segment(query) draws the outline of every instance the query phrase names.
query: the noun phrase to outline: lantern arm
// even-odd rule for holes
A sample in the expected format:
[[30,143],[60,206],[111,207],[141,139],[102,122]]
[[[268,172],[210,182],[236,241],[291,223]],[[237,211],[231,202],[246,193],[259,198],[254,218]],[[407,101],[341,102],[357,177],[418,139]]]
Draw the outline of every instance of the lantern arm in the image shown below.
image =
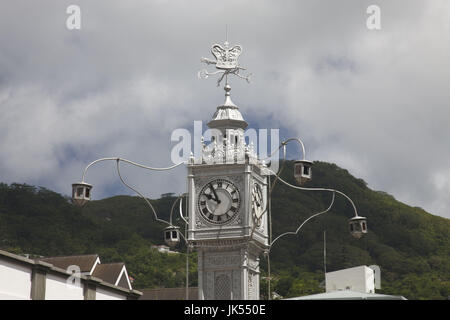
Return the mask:
[[[253,235],[256,228],[256,224],[254,223],[253,222],[253,226],[252,226],[250,235],[248,239],[250,239],[247,241],[251,241],[249,240],[253,239]],[[266,207],[265,209],[261,214],[259,218],[260,218],[268,211],[267,209],[267,205],[266,203]]]
[[168,224],[169,226],[172,225],[168,222],[164,220],[158,218],[157,214],[154,208],[148,199],[140,192],[136,189],[132,187],[124,181],[120,173],[120,171],[119,164],[120,160],[118,157],[116,160],[117,170],[119,177],[122,183],[127,187],[132,190],[145,200],[153,212],[155,220],[159,222],[162,222]]
[[[187,224],[187,220],[185,218],[182,213],[182,199],[185,195],[186,194],[182,194],[175,200],[171,208],[171,210],[169,220],[169,226],[174,226],[172,222],[172,218],[176,203],[179,201],[179,210],[180,216],[185,223]],[[188,243],[188,242],[181,232],[178,232],[178,233],[185,242],[187,245]]]
[[276,174],[273,184],[270,188],[269,193],[269,197],[271,197],[273,190],[274,189],[277,182],[278,178],[281,174],[285,166],[286,162],[286,144],[281,144],[280,147],[282,146],[283,148],[283,161],[281,166]]
[[[139,195],[143,199],[144,199],[153,212],[154,217],[157,222],[161,222],[166,224],[170,227],[173,226],[172,221],[172,214],[175,207],[176,202],[180,200],[183,195],[177,198],[172,206],[169,222],[165,220],[158,218],[158,216],[155,209],[149,200],[139,191],[135,188],[126,183],[121,174],[120,169],[120,161],[148,170],[163,171],[174,169],[182,164],[184,164],[187,162],[181,162],[168,167],[152,167],[141,164],[125,159],[117,157],[108,157],[106,158],[101,158],[94,161],[87,165],[83,172],[82,179],[82,183],[86,183],[84,182],[88,169],[95,164],[104,161],[116,161],[116,166],[118,175],[122,183],[127,187]],[[178,233],[182,239],[187,243],[186,239],[179,231]],[[181,209],[181,200],[180,203],[180,213],[182,216]],[[187,223],[187,222],[182,215],[183,220]]]
[[[351,199],[350,197],[349,197],[344,193],[338,190],[325,188],[313,188],[301,187],[293,185],[287,182],[277,175],[277,178],[286,185],[296,189],[307,191],[322,191],[335,192],[343,196],[350,202],[352,206],[354,211],[355,217],[358,217],[358,215],[356,207],[354,203]],[[275,174],[275,172],[268,168],[266,169],[268,170]]]
[[[186,226],[188,223],[187,219],[184,216],[182,210],[182,203],[183,199],[181,197],[180,202],[179,208],[179,212],[181,219],[185,222]],[[181,196],[185,195],[187,194],[184,194]]]
[[186,219],[183,215],[182,210],[182,199],[185,195],[184,193],[177,198],[173,204],[171,209],[169,221],[170,225],[173,225],[172,220],[172,218],[175,206],[178,201],[179,201],[179,213],[181,218],[186,224],[188,223]]
[[184,195],[182,195],[178,197],[174,202],[171,208],[169,219],[169,224],[172,225],[173,225],[172,221],[172,217],[175,206],[178,201],[180,201],[183,196]]
[[94,161],[87,165],[85,169],[84,170],[82,177],[82,182],[84,182],[86,174],[87,174],[87,170],[93,165],[99,162],[111,160],[116,160],[119,158],[115,157],[110,157],[106,158],[101,158]]
[[314,214],[308,218],[297,228],[295,232],[291,231],[281,234],[272,241],[269,246],[269,253],[273,244],[279,239],[287,235],[296,235],[305,224],[310,220],[329,211],[332,207],[334,203],[335,197],[335,192],[333,192],[333,194],[331,202],[327,209],[318,213]]
[[301,145],[302,151],[302,157],[299,159],[304,160],[305,160],[306,155],[305,148],[304,144],[301,139],[294,137],[295,138],[290,138],[282,142],[281,145],[285,145],[291,141],[295,141],[299,143]]
[[283,147],[285,146],[283,144],[279,144],[281,145],[268,156],[264,158],[258,159],[260,161],[264,161],[271,158]]
[[[132,187],[124,181],[121,175],[120,170],[119,163],[121,159],[116,159],[116,161],[117,171],[120,179],[123,184],[135,192],[142,198],[144,199],[151,209],[154,215],[155,220],[166,224],[170,226],[168,227],[173,227],[172,220],[172,216],[173,210],[177,201],[181,199],[182,196],[178,197],[173,204],[171,209],[170,218],[170,222],[167,221],[162,219],[158,218],[156,211],[150,201],[140,192],[136,189]],[[187,243],[187,239],[183,236],[181,232],[177,232],[185,242],[186,243]]]
[[99,162],[106,161],[112,161],[110,160],[118,161],[122,161],[133,165],[142,168],[150,170],[158,171],[162,171],[174,169],[182,164],[184,164],[187,162],[181,162],[172,166],[159,168],[157,167],[152,167],[143,165],[129,160],[117,157],[109,157],[105,158],[101,158],[94,161],[87,165],[85,169],[84,170],[82,177],[82,182],[84,182],[85,177],[87,173],[87,170],[93,165]]
[[302,154],[300,158],[301,160],[305,160],[306,153],[304,144],[301,139],[294,137],[281,142],[281,143],[277,149],[273,151],[270,155],[264,158],[258,160],[262,161],[265,160],[272,158],[275,154],[277,152],[283,147],[284,147],[284,154],[286,151],[285,147],[289,142],[294,141],[298,142],[301,146],[302,150]]
[[[269,192],[269,196],[271,195],[274,188],[279,177],[279,176],[284,168],[284,167],[286,160],[286,146],[289,142],[294,141],[298,142],[300,145],[302,150],[301,161],[306,161],[305,158],[306,154],[305,147],[303,141],[299,138],[293,137],[281,142],[280,146],[267,157],[259,160],[262,161],[272,158],[282,147],[283,149],[283,163],[276,174],[275,173],[275,178],[274,183],[272,187]],[[272,173],[274,172],[269,169]]]
[[180,231],[179,233],[178,231],[178,235],[182,238],[188,248],[189,244],[187,240]]

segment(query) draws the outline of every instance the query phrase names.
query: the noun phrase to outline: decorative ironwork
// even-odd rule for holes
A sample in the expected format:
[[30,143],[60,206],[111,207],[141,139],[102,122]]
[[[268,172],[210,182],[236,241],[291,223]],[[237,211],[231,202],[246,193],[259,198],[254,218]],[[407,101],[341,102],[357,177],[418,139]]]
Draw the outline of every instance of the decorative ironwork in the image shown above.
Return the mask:
[[230,284],[231,280],[229,275],[225,273],[221,274],[220,274],[215,278],[214,289],[214,295],[216,300],[230,300],[231,298],[231,286]]
[[217,86],[220,86],[221,81],[225,78],[227,83],[227,79],[228,75],[234,75],[245,80],[249,83],[251,74],[244,76],[239,73],[242,70],[247,70],[238,64],[238,59],[242,52],[242,48],[240,45],[236,45],[230,48],[228,41],[225,41],[223,46],[216,44],[212,45],[211,50],[212,55],[215,57],[216,61],[206,58],[202,57],[200,61],[208,65],[213,64],[218,70],[214,72],[209,72],[205,69],[198,71],[198,77],[206,79],[210,76],[220,74],[220,76],[217,82]]

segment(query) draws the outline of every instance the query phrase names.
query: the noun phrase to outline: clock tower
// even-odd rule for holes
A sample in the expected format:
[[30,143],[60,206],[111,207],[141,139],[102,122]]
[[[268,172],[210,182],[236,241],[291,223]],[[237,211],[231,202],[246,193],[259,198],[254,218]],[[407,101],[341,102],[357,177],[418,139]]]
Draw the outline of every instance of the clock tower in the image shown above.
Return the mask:
[[[198,251],[198,274],[199,300],[259,300],[259,280],[260,276],[259,261],[261,253],[268,248],[267,193],[268,186],[264,163],[260,162],[252,145],[247,145],[244,138],[244,130],[248,125],[236,105],[232,102],[230,94],[231,88],[226,80],[225,91],[225,102],[219,106],[208,124],[211,134],[210,144],[206,145],[202,139],[202,152],[199,158],[191,158],[188,167],[189,220],[188,229],[188,242]],[[214,44],[211,51],[216,58],[216,62],[203,58],[202,61],[208,64],[216,64],[217,71],[212,74],[222,73],[220,81],[232,74],[248,80],[248,78],[239,75],[239,70],[245,70],[237,65],[237,59],[243,49],[239,46],[229,47],[226,41],[224,47]],[[210,76],[205,69],[202,75]]]

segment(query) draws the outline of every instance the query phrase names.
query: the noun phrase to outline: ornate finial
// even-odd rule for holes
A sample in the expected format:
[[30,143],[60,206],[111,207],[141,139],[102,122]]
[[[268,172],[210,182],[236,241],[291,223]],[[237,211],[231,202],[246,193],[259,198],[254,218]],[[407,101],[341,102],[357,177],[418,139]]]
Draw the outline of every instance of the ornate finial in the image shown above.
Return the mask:
[[225,94],[225,101],[223,105],[221,106],[228,107],[237,108],[237,106],[232,102],[230,93],[231,89],[231,87],[228,83],[224,86]]
[[207,78],[212,75],[221,74],[220,79],[216,82],[218,87],[225,76],[227,84],[228,86],[228,75],[232,74],[244,79],[249,83],[251,74],[244,76],[240,75],[239,72],[241,70],[246,70],[246,69],[238,65],[238,59],[242,51],[242,47],[239,45],[232,46],[231,49],[227,40],[226,40],[223,47],[218,44],[214,44],[211,48],[211,52],[216,59],[216,61],[206,58],[201,58],[201,62],[208,64],[213,64],[220,70],[210,73],[205,69],[198,72],[198,78]]

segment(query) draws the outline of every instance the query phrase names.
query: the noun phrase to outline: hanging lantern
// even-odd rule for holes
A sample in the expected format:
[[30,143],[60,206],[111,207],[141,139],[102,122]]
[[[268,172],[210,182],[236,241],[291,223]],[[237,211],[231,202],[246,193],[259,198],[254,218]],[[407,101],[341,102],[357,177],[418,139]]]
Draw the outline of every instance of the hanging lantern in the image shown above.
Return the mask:
[[301,185],[308,181],[312,179],[312,168],[313,162],[306,160],[299,160],[294,162],[294,177],[297,183],[297,184]]
[[91,200],[91,193],[92,185],[82,182],[78,182],[80,183],[76,183],[72,184],[72,202],[78,206],[82,206]]
[[356,216],[348,220],[349,224],[349,230],[353,237],[357,238],[358,239],[362,237],[363,235],[367,233],[367,219],[364,217],[358,216]]
[[166,243],[169,247],[173,247],[177,245],[180,241],[179,232],[179,227],[175,226],[170,226],[164,229],[164,239]]

